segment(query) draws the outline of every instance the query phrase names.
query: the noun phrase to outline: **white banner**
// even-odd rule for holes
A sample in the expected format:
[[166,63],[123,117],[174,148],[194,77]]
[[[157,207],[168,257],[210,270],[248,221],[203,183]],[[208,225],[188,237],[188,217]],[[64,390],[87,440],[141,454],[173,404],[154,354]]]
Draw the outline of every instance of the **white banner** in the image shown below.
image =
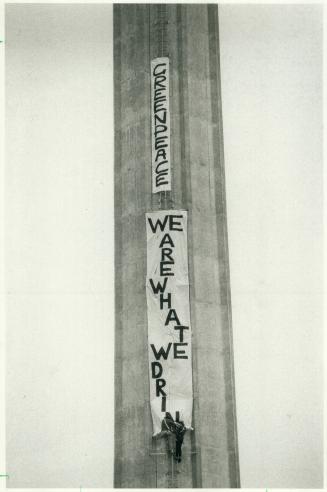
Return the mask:
[[160,191],[171,191],[170,147],[170,123],[169,100],[169,58],[164,57],[162,58],[157,58],[151,61],[151,128],[152,150],[152,192],[156,193]]
[[192,386],[191,332],[190,317],[188,265],[187,232],[187,211],[170,210],[146,213],[147,247],[147,277],[146,282],[148,325],[148,339],[150,382],[150,400],[154,431],[154,435],[161,431],[161,424],[166,412],[170,412],[174,420],[184,421],[186,427],[191,428],[193,395]]

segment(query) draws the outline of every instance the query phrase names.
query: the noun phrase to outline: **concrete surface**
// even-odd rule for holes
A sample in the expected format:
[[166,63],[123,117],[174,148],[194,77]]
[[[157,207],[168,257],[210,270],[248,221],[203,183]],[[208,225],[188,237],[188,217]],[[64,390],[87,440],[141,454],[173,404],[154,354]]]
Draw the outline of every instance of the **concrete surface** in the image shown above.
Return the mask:
[[[221,111],[218,22],[217,5],[188,5],[114,4],[115,163],[115,280],[116,284],[115,389],[115,487],[162,488],[185,488],[200,487],[233,488],[240,487],[237,438],[232,346],[231,313],[225,195],[222,118]],[[175,465],[166,450],[166,441],[153,441],[149,397],[146,295],[145,291],[146,251],[145,211],[174,208],[189,210],[188,236],[194,396],[193,422],[194,432],[185,437],[182,464]],[[172,191],[151,195],[150,89],[150,60],[159,56],[170,56],[170,88]]]

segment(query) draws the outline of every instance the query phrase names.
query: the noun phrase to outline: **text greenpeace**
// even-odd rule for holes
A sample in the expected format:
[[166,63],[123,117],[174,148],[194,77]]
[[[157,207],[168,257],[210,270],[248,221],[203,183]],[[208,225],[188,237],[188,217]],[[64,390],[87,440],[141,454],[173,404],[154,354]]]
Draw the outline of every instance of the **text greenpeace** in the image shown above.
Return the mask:
[[150,400],[154,431],[154,436],[161,431],[161,421],[165,416],[165,412],[170,412],[175,420],[183,420],[186,427],[190,429],[192,418],[192,403],[193,399],[192,388],[191,334],[190,317],[187,241],[187,211],[170,210],[146,213],[147,245],[147,277],[146,282],[148,325],[148,336],[150,387]]
[[169,101],[169,58],[157,58],[151,61],[151,112],[152,122],[151,126],[152,140],[152,192],[156,193],[160,191],[171,191],[170,147],[170,124]]

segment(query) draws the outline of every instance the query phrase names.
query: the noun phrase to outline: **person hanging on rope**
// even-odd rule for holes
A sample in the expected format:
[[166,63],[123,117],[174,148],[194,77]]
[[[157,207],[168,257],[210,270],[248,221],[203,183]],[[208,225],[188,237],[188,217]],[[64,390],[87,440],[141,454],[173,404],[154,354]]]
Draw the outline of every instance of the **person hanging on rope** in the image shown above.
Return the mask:
[[[167,443],[168,444],[170,440],[169,437],[173,434],[175,435],[176,443],[175,451],[174,455],[176,460],[179,464],[181,462],[182,452],[182,446],[184,438],[184,435],[187,429],[186,428],[183,421],[175,421],[169,412],[166,412],[165,416],[161,424],[161,431],[158,437],[167,437],[168,440]],[[170,448],[170,444],[167,446]]]
[[185,433],[187,429],[186,428],[183,421],[177,422],[178,421],[174,422],[174,432],[176,436],[176,447],[175,458],[178,463],[182,462],[181,461],[182,453],[182,447],[184,436]]

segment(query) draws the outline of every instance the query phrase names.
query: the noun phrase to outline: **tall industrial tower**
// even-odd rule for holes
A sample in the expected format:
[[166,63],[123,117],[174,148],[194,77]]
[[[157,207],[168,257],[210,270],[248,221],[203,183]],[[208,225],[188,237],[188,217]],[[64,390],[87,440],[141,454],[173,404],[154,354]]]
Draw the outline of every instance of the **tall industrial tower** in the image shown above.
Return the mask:
[[[231,310],[226,215],[220,76],[218,19],[217,4],[114,4],[115,176],[115,279],[116,286],[115,377],[115,487],[160,488],[174,487],[235,488],[240,487],[233,364]],[[174,411],[174,417],[191,418],[192,429],[185,433],[182,462],[177,464],[167,445],[167,438],[153,438],[165,410]],[[168,343],[161,342],[163,357],[158,356],[157,337],[167,337]],[[169,287],[162,294],[158,288],[160,277]]]

